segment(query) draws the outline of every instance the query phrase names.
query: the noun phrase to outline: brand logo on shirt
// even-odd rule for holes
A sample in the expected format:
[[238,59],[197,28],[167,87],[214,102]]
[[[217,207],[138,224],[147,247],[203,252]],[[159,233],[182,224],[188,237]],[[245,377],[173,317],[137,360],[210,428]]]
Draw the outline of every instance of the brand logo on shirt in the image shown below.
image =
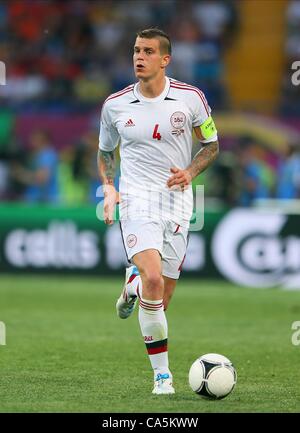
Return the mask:
[[134,121],[133,123],[132,119],[130,119],[125,123],[125,127],[135,126]]
[[171,124],[175,130],[172,130],[172,135],[176,135],[177,136],[181,135],[184,131],[183,126],[185,125],[186,121],[186,117],[184,113],[179,111],[175,112],[171,115],[170,120]]

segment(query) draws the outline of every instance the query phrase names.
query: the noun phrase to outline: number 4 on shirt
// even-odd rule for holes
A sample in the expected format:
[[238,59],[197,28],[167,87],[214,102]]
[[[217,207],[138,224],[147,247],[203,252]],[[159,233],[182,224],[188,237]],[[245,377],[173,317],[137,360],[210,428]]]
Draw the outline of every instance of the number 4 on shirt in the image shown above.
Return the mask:
[[156,124],[154,128],[153,134],[153,138],[159,140],[161,140],[161,135],[158,131],[159,124]]

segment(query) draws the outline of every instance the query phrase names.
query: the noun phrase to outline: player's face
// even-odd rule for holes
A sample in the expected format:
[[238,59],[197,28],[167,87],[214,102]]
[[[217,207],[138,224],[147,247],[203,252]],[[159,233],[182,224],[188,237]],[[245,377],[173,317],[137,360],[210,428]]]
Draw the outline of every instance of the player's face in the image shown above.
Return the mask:
[[160,43],[158,39],[149,39],[137,37],[134,47],[134,53],[133,57],[134,69],[136,77],[140,79],[149,79],[159,74],[165,67],[169,62],[170,55],[162,55],[160,52]]

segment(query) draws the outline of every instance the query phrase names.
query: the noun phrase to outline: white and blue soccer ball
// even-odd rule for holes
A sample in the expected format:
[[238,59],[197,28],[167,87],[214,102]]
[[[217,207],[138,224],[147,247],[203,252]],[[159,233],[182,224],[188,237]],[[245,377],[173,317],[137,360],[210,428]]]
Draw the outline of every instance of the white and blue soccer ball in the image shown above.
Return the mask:
[[235,368],[229,359],[222,355],[214,353],[210,353],[202,356],[193,363],[189,371],[189,384],[192,390],[201,396],[211,399],[221,399],[229,395],[235,387],[237,380],[237,374]]

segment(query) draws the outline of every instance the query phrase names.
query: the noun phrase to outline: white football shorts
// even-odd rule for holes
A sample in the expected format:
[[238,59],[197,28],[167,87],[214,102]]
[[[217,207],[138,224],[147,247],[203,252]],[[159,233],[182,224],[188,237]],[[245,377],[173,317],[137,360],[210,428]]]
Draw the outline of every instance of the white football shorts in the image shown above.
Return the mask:
[[123,241],[129,263],[135,254],[148,249],[156,249],[160,253],[162,261],[162,275],[174,279],[179,279],[182,266],[186,253],[188,238],[188,229],[177,224],[177,223],[170,221],[147,219],[138,220],[124,220],[120,221],[120,225]]

